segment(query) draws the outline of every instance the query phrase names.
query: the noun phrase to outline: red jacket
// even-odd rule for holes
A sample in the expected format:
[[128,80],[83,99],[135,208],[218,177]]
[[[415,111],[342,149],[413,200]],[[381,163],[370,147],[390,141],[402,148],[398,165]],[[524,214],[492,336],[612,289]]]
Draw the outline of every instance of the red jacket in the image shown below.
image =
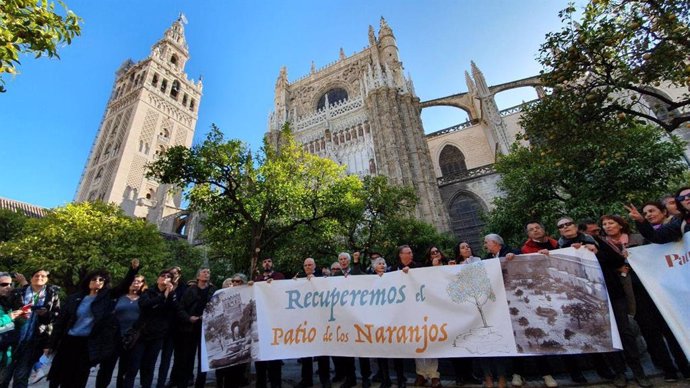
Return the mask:
[[549,237],[547,241],[543,243],[539,243],[529,238],[522,246],[521,251],[523,254],[536,253],[541,250],[545,249],[549,250],[558,249],[558,242],[554,239]]

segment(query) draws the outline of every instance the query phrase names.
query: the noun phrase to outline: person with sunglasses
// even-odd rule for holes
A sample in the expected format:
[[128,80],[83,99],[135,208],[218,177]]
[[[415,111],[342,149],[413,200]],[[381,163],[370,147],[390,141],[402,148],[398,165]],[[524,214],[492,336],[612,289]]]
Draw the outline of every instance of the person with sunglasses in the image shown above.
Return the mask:
[[17,336],[17,331],[14,322],[17,318],[26,317],[27,312],[21,309],[13,310],[10,305],[7,299],[12,290],[12,278],[10,274],[6,272],[0,272],[0,371],[4,370],[11,362],[12,358],[12,348],[16,346]]
[[140,335],[130,354],[131,360],[124,382],[124,388],[133,388],[136,376],[141,371],[140,386],[144,388],[151,388],[155,364],[161,350],[164,340],[170,329],[172,324],[176,317],[178,303],[172,280],[173,276],[169,270],[164,270],[159,273],[155,285],[143,292],[139,299],[140,316],[134,327],[140,329]]
[[48,376],[50,387],[85,387],[89,376],[90,368],[112,357],[117,352],[117,341],[119,325],[113,312],[115,293],[119,297],[124,287],[128,286],[134,279],[139,267],[139,261],[135,258],[131,263],[130,269],[122,283],[114,289],[110,288],[110,275],[108,271],[102,269],[91,271],[82,279],[78,291],[68,297],[54,326],[54,331],[49,352],[54,352],[54,358]]
[[619,269],[625,265],[625,257],[618,252],[600,236],[581,233],[571,217],[563,217],[557,221],[557,227],[560,234],[559,244],[560,248],[572,247],[576,249],[588,249],[595,254],[601,268],[623,347],[623,352],[613,352],[607,359],[615,374],[613,384],[617,387],[625,387],[628,383],[625,375],[626,363],[633,372],[634,377],[640,387],[648,387],[652,386],[644,371],[640,361],[640,354],[636,339],[628,320],[628,305],[625,292],[619,277]]
[[10,303],[13,310],[20,309],[30,312],[25,319],[20,319],[19,332],[19,341],[13,353],[13,362],[0,373],[0,387],[8,387],[12,379],[14,387],[27,387],[32,367],[46,351],[49,347],[53,326],[57,319],[60,311],[59,287],[48,284],[49,272],[42,267],[32,272],[30,282],[22,287],[14,289],[10,297]]

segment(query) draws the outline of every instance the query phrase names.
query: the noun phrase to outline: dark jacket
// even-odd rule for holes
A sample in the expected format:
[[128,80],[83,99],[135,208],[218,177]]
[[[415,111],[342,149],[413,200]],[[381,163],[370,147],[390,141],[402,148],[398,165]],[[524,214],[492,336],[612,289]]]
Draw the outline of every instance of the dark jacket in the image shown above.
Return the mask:
[[625,265],[626,259],[619,251],[610,245],[600,237],[594,235],[593,239],[597,242],[598,251],[596,255],[602,271],[608,292],[609,296],[612,300],[626,297],[620,278],[620,273],[618,269]]
[[488,253],[485,255],[484,259],[490,259],[498,257],[504,257],[508,254],[510,253],[517,254],[515,255],[521,254],[520,250],[514,249],[507,245],[502,245],[497,257],[493,255],[494,254]]
[[269,274],[261,273],[257,274],[254,278],[254,282],[265,281],[269,279],[276,280],[284,280],[285,278],[284,274],[280,272],[275,271],[271,271],[271,273]]
[[[116,301],[130,285],[139,269],[130,269],[120,284],[113,288],[100,291],[91,305],[91,311],[94,317],[94,325],[87,341],[89,362],[94,365],[112,356],[115,352],[119,343],[119,324],[113,313]],[[69,296],[62,307],[59,319],[55,323],[51,345],[51,349],[58,349],[59,344],[67,335],[78,319],[77,310],[82,301],[88,294],[82,291]]]
[[[54,330],[54,325],[60,314],[61,310],[59,295],[60,288],[47,283],[45,291],[45,301],[43,307],[47,310],[46,314],[38,317],[36,326],[34,328],[33,338],[37,341],[38,348],[45,348],[49,347]],[[13,290],[10,299],[11,310],[15,310],[20,309],[24,304],[23,298],[27,290],[32,285],[27,285]],[[24,320],[21,320],[20,325],[24,323]]]
[[[405,267],[398,259],[396,263],[396,266],[392,266],[389,272],[392,272],[397,270],[401,270]],[[410,269],[419,268],[423,267],[421,266],[423,265],[419,263],[414,260],[412,260],[409,265],[406,266],[410,268]]]
[[533,253],[537,253],[543,249],[552,250],[560,248],[558,242],[554,239],[549,237],[546,242],[537,242],[530,238],[523,245],[521,249],[521,253],[526,254]]
[[139,321],[135,324],[138,327],[143,327],[142,332],[139,338],[145,341],[163,338],[167,335],[171,326],[176,318],[178,304],[175,292],[171,292],[166,299],[163,291],[160,291],[157,285],[152,286],[154,287],[149,288],[143,293],[139,299],[140,315]]
[[636,222],[637,228],[644,238],[650,242],[660,244],[676,241],[682,239],[683,234],[690,231],[690,222],[686,222],[683,226],[683,219],[678,217],[673,217],[669,222],[656,229],[647,221],[641,222]]
[[192,316],[200,316],[208,302],[217,289],[215,286],[209,283],[207,287],[208,292],[205,298],[203,298],[202,290],[196,285],[193,285],[188,288],[181,299],[178,304],[177,318],[177,330],[180,332],[191,332],[194,325],[188,320]]
[[625,294],[619,276],[618,268],[625,264],[625,258],[605,241],[600,237],[596,236],[592,236],[579,232],[577,236],[571,239],[561,237],[559,240],[559,246],[563,248],[569,247],[576,243],[597,245],[597,251],[596,256],[602,271],[602,272],[609,296],[612,299],[625,298]]

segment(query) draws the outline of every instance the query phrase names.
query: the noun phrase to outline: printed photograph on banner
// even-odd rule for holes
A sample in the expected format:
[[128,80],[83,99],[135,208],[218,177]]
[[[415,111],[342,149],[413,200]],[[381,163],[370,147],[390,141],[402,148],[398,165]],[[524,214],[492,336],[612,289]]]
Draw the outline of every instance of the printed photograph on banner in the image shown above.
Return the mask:
[[513,260],[501,259],[503,276],[518,352],[529,354],[603,352],[614,350],[608,296],[603,276],[596,256],[585,249],[560,250],[573,255],[552,251],[548,256],[540,254],[518,255]]
[[215,293],[206,306],[202,320],[206,345],[206,352],[209,369],[215,369],[243,363],[250,362],[257,352],[259,339],[257,325],[257,319],[256,304],[250,287],[246,286],[223,288]]
[[445,297],[454,304],[453,309],[466,318],[471,319],[458,325],[451,325],[454,335],[452,339],[452,345],[457,355],[490,355],[511,354],[515,353],[515,345],[508,318],[503,314],[506,309],[506,298],[500,276],[500,270],[497,260],[487,260],[466,265],[450,266],[443,269],[447,272],[451,271],[451,276],[447,281]]

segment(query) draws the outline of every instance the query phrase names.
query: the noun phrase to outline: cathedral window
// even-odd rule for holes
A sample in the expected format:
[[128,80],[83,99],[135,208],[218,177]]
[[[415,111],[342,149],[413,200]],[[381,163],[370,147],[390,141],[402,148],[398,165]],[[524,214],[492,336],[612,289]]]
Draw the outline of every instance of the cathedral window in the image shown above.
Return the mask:
[[143,152],[144,146],[144,144],[143,140],[140,140],[139,147],[139,152]]
[[111,146],[110,144],[106,146],[104,151],[103,154],[103,158],[108,158],[111,152]]
[[481,233],[485,223],[482,218],[483,208],[479,201],[471,196],[466,194],[460,194],[454,198],[449,206],[449,215],[451,223],[451,228],[455,235],[462,241],[467,241],[473,249],[478,250],[481,246]]
[[463,172],[467,170],[464,154],[456,147],[451,145],[446,145],[441,152],[439,159],[439,165],[443,176],[451,175]]
[[170,59],[170,62],[171,64],[176,66],[178,63],[178,59],[177,55],[173,54]]
[[193,99],[190,100],[189,109],[190,111],[194,111],[195,107],[195,100]]
[[174,99],[176,100],[179,92],[180,86],[180,85],[179,81],[175,80],[176,81],[173,81],[170,92],[170,96]]
[[188,97],[186,93],[183,95],[182,104],[184,106],[186,106],[187,105]]
[[158,74],[155,74],[154,72],[151,83],[153,87],[156,87],[158,83]]
[[167,80],[163,79],[161,83],[161,89],[160,87],[161,92],[165,93],[167,89]]
[[98,182],[102,177],[103,173],[103,167],[100,167],[98,170],[96,175],[94,179],[94,183]]
[[167,128],[163,128],[161,132],[160,131],[160,136],[161,136],[165,138],[169,138],[170,136],[170,132]]
[[322,95],[318,101],[317,106],[317,110],[320,110],[324,108],[326,103],[326,97],[328,100],[328,105],[330,106],[336,104],[340,102],[348,99],[348,94],[346,90],[341,88],[333,88]]
[[155,194],[155,191],[153,189],[149,189],[145,197],[150,200],[154,198]]

